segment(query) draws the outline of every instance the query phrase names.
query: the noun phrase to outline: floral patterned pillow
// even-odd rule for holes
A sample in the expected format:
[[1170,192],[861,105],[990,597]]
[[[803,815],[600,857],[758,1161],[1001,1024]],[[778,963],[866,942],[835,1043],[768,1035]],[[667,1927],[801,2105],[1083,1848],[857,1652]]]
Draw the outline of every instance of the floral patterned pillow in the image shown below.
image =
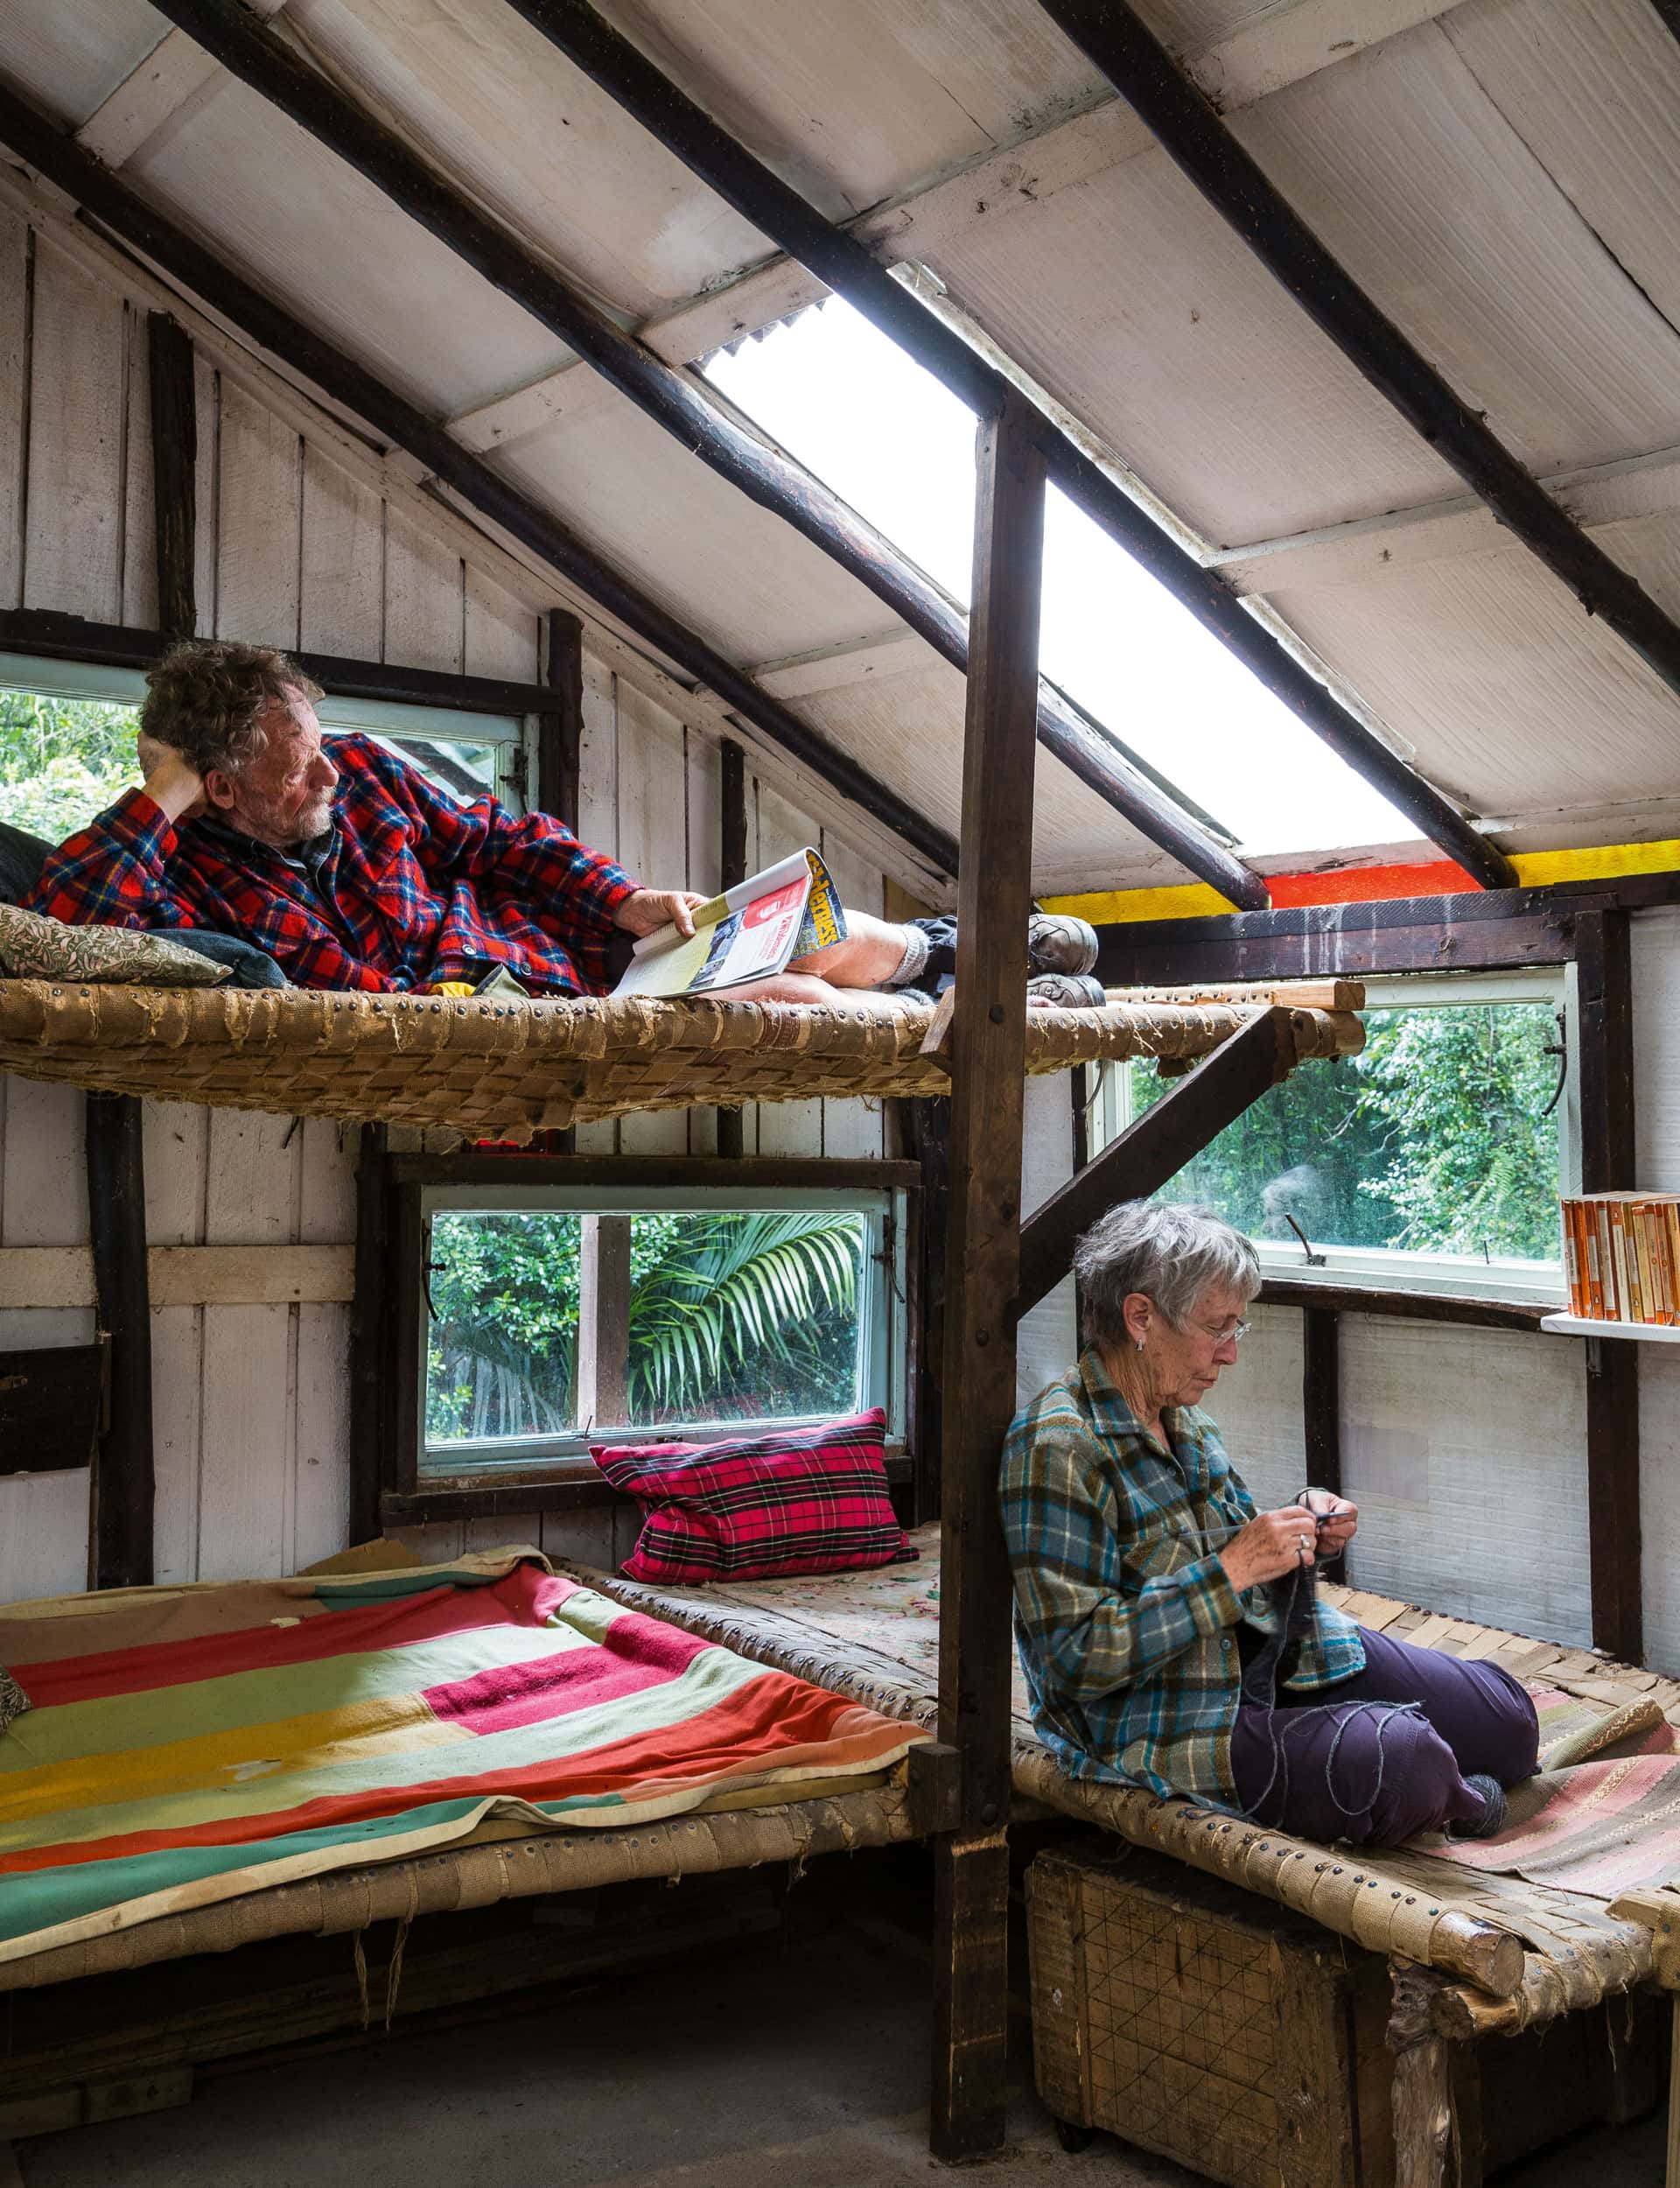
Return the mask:
[[20,1685],[4,1668],[0,1668],[0,1735],[4,1734],[15,1720],[30,1710],[32,1705]]
[[99,925],[73,925],[8,904],[0,904],[0,972],[16,978],[121,983],[169,987],[219,985],[229,978],[231,970],[161,935]]

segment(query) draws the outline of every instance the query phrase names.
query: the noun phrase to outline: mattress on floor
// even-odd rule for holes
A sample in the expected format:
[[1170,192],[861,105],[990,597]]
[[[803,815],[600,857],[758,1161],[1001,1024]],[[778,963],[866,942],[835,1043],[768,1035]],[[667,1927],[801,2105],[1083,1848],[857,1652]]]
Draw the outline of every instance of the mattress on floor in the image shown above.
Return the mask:
[[879,1781],[925,1734],[863,1705],[619,1604],[528,1551],[472,1555],[445,1567],[78,1596],[0,1610],[0,1659],[32,1704],[0,1738],[0,1962],[328,1871],[456,1848],[485,1832],[612,1830],[682,1815],[851,1792]]

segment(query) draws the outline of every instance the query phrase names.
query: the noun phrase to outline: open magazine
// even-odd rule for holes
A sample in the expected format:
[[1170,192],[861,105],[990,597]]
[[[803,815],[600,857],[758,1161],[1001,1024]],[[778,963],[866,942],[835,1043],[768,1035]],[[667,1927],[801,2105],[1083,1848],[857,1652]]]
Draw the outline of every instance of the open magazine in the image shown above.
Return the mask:
[[630,964],[612,992],[617,996],[637,994],[669,998],[718,992],[782,971],[793,958],[846,938],[845,914],[819,852],[808,847],[693,909],[695,934],[686,938],[671,924],[637,942]]

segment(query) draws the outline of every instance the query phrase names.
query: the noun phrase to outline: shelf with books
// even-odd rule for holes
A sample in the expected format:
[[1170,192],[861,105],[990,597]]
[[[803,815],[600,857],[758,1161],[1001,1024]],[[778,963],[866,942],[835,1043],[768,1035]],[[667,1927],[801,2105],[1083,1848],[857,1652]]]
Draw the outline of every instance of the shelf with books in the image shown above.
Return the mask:
[[1537,1325],[1541,1332],[1586,1337],[1607,1337],[1680,1344],[1680,1326],[1617,1321],[1559,1313],[1543,1316]]
[[1680,1326],[1680,1195],[1638,1189],[1564,1196],[1560,1205],[1560,1221],[1570,1320],[1609,1327],[1659,1330]]

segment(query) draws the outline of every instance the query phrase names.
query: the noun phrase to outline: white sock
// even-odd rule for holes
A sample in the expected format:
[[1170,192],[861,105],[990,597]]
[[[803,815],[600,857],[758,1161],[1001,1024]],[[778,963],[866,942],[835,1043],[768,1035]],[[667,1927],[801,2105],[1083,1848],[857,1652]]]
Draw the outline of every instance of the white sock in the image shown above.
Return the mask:
[[900,929],[904,937],[904,951],[897,965],[881,985],[889,988],[905,985],[916,979],[925,970],[929,957],[930,942],[926,930],[919,927],[906,926]]

